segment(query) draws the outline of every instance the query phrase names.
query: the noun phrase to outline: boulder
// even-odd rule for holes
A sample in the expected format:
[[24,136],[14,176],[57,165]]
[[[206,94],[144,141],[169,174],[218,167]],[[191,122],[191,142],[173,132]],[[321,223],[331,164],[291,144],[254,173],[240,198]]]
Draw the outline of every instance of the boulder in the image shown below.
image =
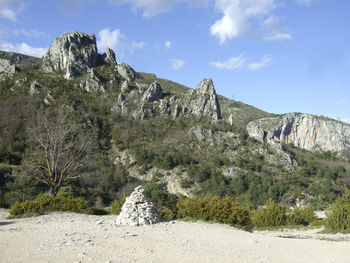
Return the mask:
[[56,37],[50,47],[48,51],[44,57],[42,63],[42,67],[44,71],[49,72],[53,72],[61,70],[65,70],[65,78],[70,79],[79,76],[98,64],[99,54],[97,53],[96,38],[94,34],[86,34],[73,31],[69,33]]
[[145,102],[151,102],[162,99],[163,91],[160,85],[157,81],[156,81],[152,83],[145,92],[143,98],[141,99]]
[[160,222],[160,219],[150,200],[144,195],[144,190],[141,186],[137,186],[134,190],[129,197],[127,197],[125,202],[122,207],[120,215],[117,217],[116,222],[117,225],[137,225],[135,226],[143,225],[147,225],[154,224]]

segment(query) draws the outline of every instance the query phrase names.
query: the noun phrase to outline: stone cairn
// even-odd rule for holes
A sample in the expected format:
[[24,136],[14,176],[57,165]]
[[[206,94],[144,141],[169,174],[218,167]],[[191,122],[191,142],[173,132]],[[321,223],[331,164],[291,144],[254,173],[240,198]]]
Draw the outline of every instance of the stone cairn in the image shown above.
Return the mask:
[[141,186],[137,186],[134,190],[129,197],[127,197],[125,202],[122,207],[120,215],[117,217],[116,224],[119,225],[137,225],[135,226],[144,225],[148,225],[160,222],[160,219],[157,213],[149,199],[144,195],[144,190]]

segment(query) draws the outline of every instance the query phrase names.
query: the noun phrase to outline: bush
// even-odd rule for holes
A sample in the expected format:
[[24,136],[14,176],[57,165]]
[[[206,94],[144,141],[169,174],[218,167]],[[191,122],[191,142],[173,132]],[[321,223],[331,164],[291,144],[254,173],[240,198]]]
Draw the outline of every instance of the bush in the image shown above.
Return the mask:
[[157,211],[160,217],[164,219],[174,219],[175,217],[174,213],[173,212],[173,211],[168,208],[164,206],[157,210]]
[[126,200],[127,196],[124,194],[122,198],[120,200],[116,200],[111,203],[111,208],[109,213],[112,214],[119,215],[121,211],[121,209]]
[[254,213],[253,220],[256,227],[273,227],[286,225],[287,221],[287,210],[285,206],[282,206],[277,203],[276,203],[270,199],[266,203],[266,207],[258,210]]
[[309,225],[317,219],[317,218],[312,208],[306,207],[304,208],[296,208],[290,212],[289,216],[288,214],[287,223],[290,225]]
[[325,224],[326,230],[334,232],[342,231],[346,231],[350,230],[350,191],[346,191],[344,195],[342,197],[338,197],[335,202],[331,205],[329,212],[325,221]]
[[237,226],[246,230],[251,230],[252,227],[250,214],[248,210],[241,206],[230,197],[228,196],[221,198],[215,195],[208,195],[210,196],[189,198],[180,199],[177,203],[178,215],[177,213],[178,218],[190,217],[196,220],[212,221],[222,223],[229,224],[233,226]]
[[84,200],[80,198],[75,198],[71,196],[65,197],[52,197],[44,195],[33,200],[28,200],[24,202],[17,202],[11,206],[9,213],[14,216],[22,215],[29,213],[39,213],[51,211],[67,211],[79,213],[86,211],[89,207],[88,201]]

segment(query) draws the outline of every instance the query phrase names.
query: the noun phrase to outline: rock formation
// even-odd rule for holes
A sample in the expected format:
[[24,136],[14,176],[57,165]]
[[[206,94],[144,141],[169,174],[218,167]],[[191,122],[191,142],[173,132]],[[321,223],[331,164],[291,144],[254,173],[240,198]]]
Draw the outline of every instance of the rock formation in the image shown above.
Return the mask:
[[48,72],[52,72],[60,70],[65,70],[65,76],[68,80],[84,73],[94,66],[97,66],[98,62],[99,56],[97,52],[96,39],[94,34],[86,34],[73,31],[55,38],[48,51],[44,57],[42,63],[42,67],[44,71]]
[[151,84],[145,92],[143,98],[141,99],[145,102],[151,102],[162,99],[162,89],[160,85],[156,80],[155,82]]
[[123,63],[115,65],[118,72],[122,77],[123,78],[128,81],[134,81],[135,79],[136,74],[134,70],[127,64]]
[[121,212],[116,221],[117,225],[135,225],[137,226],[142,225],[146,225],[157,223],[161,221],[157,213],[149,199],[144,195],[144,190],[141,186],[137,186],[130,196],[126,198],[124,205],[122,207]]
[[106,90],[106,89],[101,83],[100,78],[98,74],[94,68],[93,68],[91,69],[90,70],[90,74],[85,81],[81,81],[80,86],[80,87],[88,92],[105,92]]
[[218,120],[221,119],[221,112],[220,107],[214,86],[212,79],[207,78],[200,82],[198,86],[195,90],[191,91],[190,98],[189,108],[191,113],[199,117],[208,117],[214,120]]
[[12,64],[9,60],[0,58],[0,74],[3,75],[9,76],[13,75],[16,71],[16,66]]
[[[282,119],[276,118],[269,118],[270,120],[263,119],[249,123],[247,129],[250,136],[260,141],[264,141],[266,139],[268,142],[276,139],[282,143],[288,144],[290,143],[299,148],[314,151],[326,151],[341,152],[350,150],[350,126],[341,122],[335,120],[327,119],[323,117],[318,117],[308,114],[288,113]],[[273,125],[266,125],[267,122],[272,120]]]
[[109,48],[107,48],[105,53],[101,55],[103,56],[102,57],[104,61],[107,65],[116,66],[117,64],[116,58],[115,54],[113,50]]

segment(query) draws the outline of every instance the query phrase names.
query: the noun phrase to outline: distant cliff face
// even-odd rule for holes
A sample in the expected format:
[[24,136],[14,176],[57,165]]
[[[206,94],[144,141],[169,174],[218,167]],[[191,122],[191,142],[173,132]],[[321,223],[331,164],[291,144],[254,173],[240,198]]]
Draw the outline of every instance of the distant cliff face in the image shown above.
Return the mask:
[[[250,136],[255,138],[260,141],[262,141],[266,138],[268,142],[272,138],[278,139],[280,142],[288,144],[290,143],[296,146],[296,147],[312,151],[328,151],[337,152],[350,151],[350,125],[345,124],[337,121],[314,116],[307,114],[301,114],[291,113],[285,115],[279,123],[271,128],[264,128],[264,122],[273,121],[273,118],[267,119],[262,119],[248,124],[247,129]],[[276,117],[274,120],[276,123]]]

